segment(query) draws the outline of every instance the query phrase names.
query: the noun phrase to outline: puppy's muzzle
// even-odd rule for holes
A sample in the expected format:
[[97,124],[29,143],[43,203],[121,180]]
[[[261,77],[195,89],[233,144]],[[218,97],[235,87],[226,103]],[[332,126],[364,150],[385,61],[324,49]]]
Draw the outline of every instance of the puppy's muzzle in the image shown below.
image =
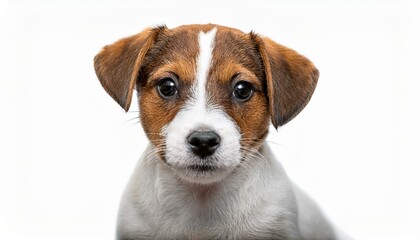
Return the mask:
[[187,139],[189,146],[193,153],[201,158],[204,158],[213,154],[214,154],[217,149],[220,145],[220,143],[221,139],[219,135],[213,131],[193,131],[187,138]]

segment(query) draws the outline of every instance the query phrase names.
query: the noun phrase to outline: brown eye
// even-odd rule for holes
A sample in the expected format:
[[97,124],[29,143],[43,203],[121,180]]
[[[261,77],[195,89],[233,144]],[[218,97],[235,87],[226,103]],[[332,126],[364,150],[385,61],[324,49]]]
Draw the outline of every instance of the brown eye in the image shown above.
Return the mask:
[[167,77],[169,78],[164,78],[160,80],[157,86],[157,90],[159,94],[161,97],[166,99],[171,97],[177,94],[178,90],[176,86],[175,81],[171,78]]
[[249,83],[245,81],[239,81],[241,82],[236,83],[234,87],[233,94],[237,99],[241,101],[245,101],[249,99],[252,95],[253,91],[253,86]]

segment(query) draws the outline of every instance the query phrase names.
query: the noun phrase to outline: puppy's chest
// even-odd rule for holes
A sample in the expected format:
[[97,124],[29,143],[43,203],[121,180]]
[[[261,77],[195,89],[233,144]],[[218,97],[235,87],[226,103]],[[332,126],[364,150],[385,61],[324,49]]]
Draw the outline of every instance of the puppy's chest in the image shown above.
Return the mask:
[[201,212],[191,213],[191,210],[185,210],[188,212],[173,215],[162,218],[159,225],[155,225],[155,233],[164,238],[187,239],[244,239],[245,237],[249,238],[251,236],[262,238],[272,236],[273,228],[277,225],[275,220],[267,216],[251,217],[252,215],[246,215],[240,212],[235,212],[215,213]]
[[[241,194],[234,196],[228,194],[221,196],[213,196],[221,193],[217,192],[215,193],[206,193],[202,195],[196,195],[189,199],[179,200],[173,205],[167,202],[156,205],[156,213],[146,214],[154,218],[152,229],[154,235],[160,238],[171,239],[274,239],[278,239],[289,231],[289,224],[282,216],[283,210],[275,199],[262,200],[251,194]],[[181,194],[177,197],[185,197],[185,195]]]

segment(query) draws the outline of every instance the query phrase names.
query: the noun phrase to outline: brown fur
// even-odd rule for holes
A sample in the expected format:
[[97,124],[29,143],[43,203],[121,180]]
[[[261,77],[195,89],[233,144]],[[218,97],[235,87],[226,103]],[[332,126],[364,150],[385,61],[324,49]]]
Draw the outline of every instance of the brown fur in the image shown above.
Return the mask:
[[[161,134],[161,129],[171,121],[190,96],[190,90],[195,80],[198,51],[198,35],[200,31],[206,32],[217,26],[217,33],[214,45],[212,66],[209,71],[207,89],[211,104],[222,107],[240,129],[242,136],[241,146],[257,147],[267,135],[270,116],[273,124],[276,128],[285,124],[298,114],[308,102],[315,88],[318,77],[318,71],[309,60],[296,52],[276,43],[268,38],[262,38],[253,33],[245,34],[238,30],[216,25],[187,25],[172,29],[161,27],[153,29],[148,29],[138,34],[121,40],[111,45],[106,46],[95,58],[95,69],[99,79],[106,91],[127,111],[129,107],[133,89],[136,83],[139,99],[139,104],[141,112],[141,122],[148,137],[155,145],[159,146],[164,144]],[[167,100],[160,97],[156,90],[156,85],[161,78],[170,77],[176,80],[179,93],[178,98]],[[247,81],[253,85],[255,90],[252,97],[244,102],[239,101],[232,96],[233,86],[239,81]]]
[[97,76],[104,88],[117,103],[127,111],[128,111],[131,101],[133,89],[137,79],[137,75],[142,62],[147,52],[154,42],[160,31],[164,29],[162,26],[161,28],[147,29],[140,33],[120,40],[113,44],[105,46],[95,57],[94,61],[94,65]]
[[[196,59],[198,55],[198,29],[191,28],[182,28],[175,30],[168,30],[162,33],[156,43],[150,50],[141,68],[140,77],[141,81],[138,82],[137,90],[141,96],[139,99],[139,104],[141,112],[141,123],[149,139],[157,146],[164,146],[164,140],[160,134],[163,127],[173,119],[190,95],[190,89],[194,82],[196,71]],[[169,75],[177,81],[178,91],[179,98],[168,100],[162,99],[157,92],[156,85],[160,79]]]
[[[248,35],[234,29],[218,27],[213,54],[213,64],[209,72],[208,87],[210,96],[215,96],[210,100],[218,105],[223,106],[225,110],[238,126],[242,134],[241,145],[247,148],[259,145],[264,138],[267,131],[269,118],[268,105],[265,94],[265,86],[264,73],[261,56]],[[253,85],[255,89],[253,95],[248,101],[242,102],[237,100],[232,93],[234,85],[240,81],[247,81]]]
[[261,38],[252,33],[252,37],[256,43],[260,51],[264,63],[267,82],[267,89],[270,106],[270,111],[273,124],[276,128],[285,124],[295,117],[306,105],[309,101],[315,89],[319,75],[319,73],[311,61],[293,50],[276,43],[268,38]]

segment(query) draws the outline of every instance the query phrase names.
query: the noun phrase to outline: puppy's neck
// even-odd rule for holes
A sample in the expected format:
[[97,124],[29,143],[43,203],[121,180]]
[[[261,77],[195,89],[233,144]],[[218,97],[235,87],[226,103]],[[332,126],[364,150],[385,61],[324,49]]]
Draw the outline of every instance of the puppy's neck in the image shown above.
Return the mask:
[[190,191],[192,197],[197,201],[203,203],[205,203],[212,200],[211,199],[220,191],[221,187],[221,183],[201,184],[191,183],[180,180],[181,184],[185,186],[186,191]]

